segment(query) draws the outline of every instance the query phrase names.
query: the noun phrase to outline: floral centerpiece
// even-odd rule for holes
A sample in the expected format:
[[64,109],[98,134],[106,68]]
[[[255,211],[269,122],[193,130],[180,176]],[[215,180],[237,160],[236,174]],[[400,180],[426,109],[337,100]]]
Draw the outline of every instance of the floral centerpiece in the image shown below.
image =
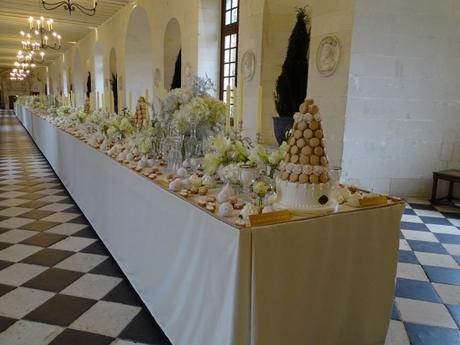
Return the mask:
[[169,128],[174,130],[183,135],[189,135],[196,130],[196,134],[201,138],[208,136],[215,135],[223,131],[225,119],[225,104],[211,95],[214,86],[210,80],[196,77],[192,89],[181,88],[172,90],[161,102],[161,110],[157,118],[164,128]]
[[249,159],[253,162],[266,167],[267,171],[267,175],[271,178],[273,178],[275,172],[279,165],[284,159],[287,152],[288,146],[286,142],[283,142],[281,146],[276,150],[269,153],[265,148],[258,144],[251,150],[249,155]]
[[110,118],[104,123],[103,127],[103,131],[106,136],[111,139],[115,139],[117,141],[124,139],[132,133],[134,129],[128,117],[119,117],[117,118]]

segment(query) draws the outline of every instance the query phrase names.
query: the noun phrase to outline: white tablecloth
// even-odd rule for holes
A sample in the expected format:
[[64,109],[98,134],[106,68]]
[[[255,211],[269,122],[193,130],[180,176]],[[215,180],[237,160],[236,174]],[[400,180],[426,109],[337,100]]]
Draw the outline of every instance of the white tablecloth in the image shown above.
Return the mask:
[[158,186],[37,116],[32,116],[26,108],[16,106],[17,115],[147,306],[174,345],[348,345],[383,344],[391,312],[399,239],[399,223],[403,207],[401,203],[382,207],[338,214],[307,220],[241,230],[228,225]]

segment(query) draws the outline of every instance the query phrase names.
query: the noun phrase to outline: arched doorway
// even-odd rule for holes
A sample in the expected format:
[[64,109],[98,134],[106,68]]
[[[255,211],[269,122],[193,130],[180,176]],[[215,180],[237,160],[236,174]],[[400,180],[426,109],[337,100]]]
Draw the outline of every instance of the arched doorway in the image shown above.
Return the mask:
[[154,100],[153,87],[153,56],[151,32],[147,12],[141,6],[137,6],[132,12],[128,24],[125,45],[125,76],[126,80],[125,85],[126,95],[129,103],[129,95],[132,95],[132,108],[134,108],[136,102],[139,97],[145,95],[147,89],[150,103]]
[[121,109],[119,90],[119,78],[117,68],[117,62],[116,53],[114,48],[112,48],[110,52],[109,68],[110,82],[111,90],[113,94],[114,100],[114,109],[117,114]]
[[169,21],[169,22],[166,28],[164,39],[164,89],[169,90],[176,88],[181,87],[181,72],[182,68],[181,49],[181,32],[179,22],[174,18]]
[[102,108],[104,93],[105,95],[104,78],[104,66],[103,47],[101,43],[97,42],[94,49],[94,65],[95,93],[95,104]]
[[73,82],[72,88],[75,95],[76,99],[77,106],[82,106],[84,102],[84,96],[83,73],[83,65],[80,52],[77,48],[74,55],[73,66],[73,79],[69,79]]

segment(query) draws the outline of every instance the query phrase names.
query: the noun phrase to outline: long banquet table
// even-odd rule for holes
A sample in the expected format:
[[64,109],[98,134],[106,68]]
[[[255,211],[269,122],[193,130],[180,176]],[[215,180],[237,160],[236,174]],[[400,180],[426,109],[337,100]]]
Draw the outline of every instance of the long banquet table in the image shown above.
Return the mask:
[[391,312],[397,261],[400,219],[404,206],[402,202],[285,223],[240,229],[227,224],[127,168],[109,157],[30,112],[26,107],[15,105],[17,116],[96,231],[161,327],[174,345],[371,345],[384,343]]

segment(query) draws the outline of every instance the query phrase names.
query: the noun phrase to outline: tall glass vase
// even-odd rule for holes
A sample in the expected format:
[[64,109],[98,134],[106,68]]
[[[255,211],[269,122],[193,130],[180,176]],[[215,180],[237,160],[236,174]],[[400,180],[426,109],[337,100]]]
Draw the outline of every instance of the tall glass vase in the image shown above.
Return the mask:
[[201,143],[198,139],[197,134],[197,127],[196,123],[191,123],[190,135],[184,139],[184,148],[185,158],[188,160],[195,158],[199,158],[201,155]]

